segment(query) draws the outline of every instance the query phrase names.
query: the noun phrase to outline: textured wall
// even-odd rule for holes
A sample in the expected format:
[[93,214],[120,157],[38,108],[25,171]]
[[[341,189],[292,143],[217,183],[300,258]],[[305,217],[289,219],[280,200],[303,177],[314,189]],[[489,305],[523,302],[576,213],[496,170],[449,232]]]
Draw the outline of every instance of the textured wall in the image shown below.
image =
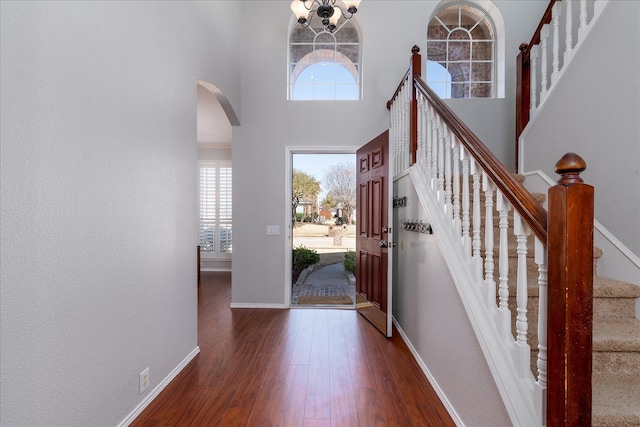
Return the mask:
[[[6,426],[35,425],[117,425],[197,346],[196,287],[197,204],[196,199],[196,80],[204,79],[227,91],[232,102],[239,102],[238,68],[233,44],[215,33],[229,27],[209,4],[157,2],[2,2],[1,6],[1,282],[1,424]],[[138,394],[138,375],[145,367],[150,367],[150,387],[144,395]],[[217,2],[218,13],[233,18],[240,8],[231,2]]]

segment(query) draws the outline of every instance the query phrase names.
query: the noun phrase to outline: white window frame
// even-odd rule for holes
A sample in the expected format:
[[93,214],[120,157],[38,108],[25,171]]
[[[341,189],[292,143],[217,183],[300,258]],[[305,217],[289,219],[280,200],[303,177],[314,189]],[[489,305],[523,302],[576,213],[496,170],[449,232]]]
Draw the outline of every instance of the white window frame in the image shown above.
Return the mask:
[[[290,29],[288,43],[288,90],[287,99],[294,101],[355,101],[363,99],[362,86],[362,52],[361,33],[355,16],[349,20],[342,20],[337,29],[331,33],[321,28],[317,22],[319,18],[314,14],[310,26],[304,29],[314,34],[313,41],[298,42],[292,41],[293,31],[301,25],[296,22]],[[356,85],[337,81],[333,82],[334,98],[325,97],[315,98],[315,87],[313,89],[314,96],[310,98],[303,98],[297,99],[293,97],[294,89],[298,77],[306,68],[325,62],[332,62],[346,69],[353,77]],[[348,22],[353,26],[357,35],[357,40],[343,41],[337,41],[335,36]],[[338,46],[358,46],[358,62],[353,62],[338,50]],[[305,46],[311,47],[311,51],[296,63],[292,57],[292,46]],[[357,86],[359,95],[355,98],[342,98],[339,93],[341,86]],[[332,42],[317,42],[319,35],[328,38],[332,38]],[[318,44],[325,47],[331,45],[331,49],[317,48]]]
[[[493,94],[492,98],[505,98],[505,24],[501,12],[495,3],[490,0],[477,0],[473,1],[457,0],[442,0],[436,7],[433,12],[428,21],[429,24],[438,12],[447,7],[461,5],[473,7],[486,14],[494,32],[494,45]],[[427,42],[426,57],[428,61],[428,44]],[[492,99],[490,98],[473,98],[476,99]],[[429,76],[425,76],[426,82]]]
[[[201,258],[228,259],[232,257],[232,232],[233,228],[232,217],[232,163],[228,161],[198,161],[198,204],[199,226],[199,244],[201,248]],[[204,188],[202,179],[203,169],[209,169],[213,173],[210,193]],[[203,238],[203,226],[213,227],[213,240],[210,246]],[[227,245],[221,243],[221,235],[230,236],[226,240]],[[203,199],[203,192],[208,195],[209,200]],[[228,246],[228,250],[221,251],[223,246]],[[229,230],[223,234],[222,230]],[[203,203],[210,206],[203,206]]]

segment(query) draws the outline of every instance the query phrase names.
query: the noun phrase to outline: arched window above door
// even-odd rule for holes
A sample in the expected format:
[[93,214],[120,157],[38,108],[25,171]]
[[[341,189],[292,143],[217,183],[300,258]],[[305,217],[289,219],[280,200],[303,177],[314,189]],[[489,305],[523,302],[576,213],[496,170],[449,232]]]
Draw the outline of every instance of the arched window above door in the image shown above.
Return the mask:
[[289,39],[289,81],[288,100],[361,100],[361,84],[360,37],[353,18],[349,20],[342,20],[333,32],[326,31],[317,15],[313,15],[309,27],[304,27],[297,23],[293,26]]

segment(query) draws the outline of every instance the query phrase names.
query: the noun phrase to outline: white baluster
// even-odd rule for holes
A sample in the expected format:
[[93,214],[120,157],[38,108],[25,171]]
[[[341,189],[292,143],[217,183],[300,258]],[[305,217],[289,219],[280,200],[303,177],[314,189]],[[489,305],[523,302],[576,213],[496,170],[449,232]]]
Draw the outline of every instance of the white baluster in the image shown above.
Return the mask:
[[[390,136],[389,134],[390,139],[390,143],[391,147],[390,148],[395,154],[396,146],[395,136],[396,128],[395,105],[395,100],[390,106]],[[394,170],[392,171],[395,175],[395,162],[392,166]]]
[[460,237],[462,233],[461,228],[461,217],[460,212],[461,208],[460,195],[460,145],[455,135],[451,134],[451,139],[453,162],[453,173],[452,177],[453,181],[453,224],[456,237]]
[[417,108],[418,110],[416,116],[418,122],[417,125],[417,139],[416,160],[417,166],[422,168],[424,164],[424,158],[425,148],[423,138],[424,133],[423,128],[424,121],[422,115],[423,110],[422,105],[424,102],[423,96],[419,93],[417,93]]
[[444,178],[445,170],[445,156],[444,149],[445,141],[444,131],[441,119],[438,115],[437,121],[438,127],[437,131],[438,135],[437,141],[438,141],[437,148],[438,146],[437,167],[438,172],[437,175],[437,189],[438,187],[437,196],[438,200],[444,207],[445,201],[445,193],[444,188],[445,176]]
[[433,168],[432,169],[433,154],[432,150],[433,140],[433,120],[430,106],[425,102],[425,119],[427,126],[425,137],[426,143],[426,156],[425,161],[426,165],[424,173],[428,181],[431,176]]
[[502,194],[498,190],[497,207],[499,214],[499,228],[500,232],[499,241],[499,308],[507,308],[509,295],[508,284],[508,213],[511,207],[510,204]]
[[399,129],[400,125],[399,120],[399,98],[397,95],[392,105],[392,112],[394,132],[393,133],[394,164],[395,172],[396,174],[398,171],[398,157],[400,140],[399,135]]
[[452,204],[452,151],[451,147],[453,135],[449,129],[445,127],[445,146],[444,150],[445,170],[444,176],[445,182],[445,201],[444,199],[446,217],[451,225],[453,221]]
[[539,349],[537,362],[538,374],[538,383],[542,388],[546,389],[547,381],[547,310],[548,304],[547,251],[544,245],[536,238],[535,241],[535,261],[538,266],[539,276],[538,275],[539,296],[538,319],[538,349]]
[[484,267],[485,273],[485,282],[487,286],[487,307],[496,307],[496,284],[494,278],[494,210],[493,197],[495,186],[484,171],[482,177],[483,185],[483,189],[485,193],[485,263]]
[[423,96],[421,96],[422,101],[420,105],[421,106],[420,115],[422,122],[422,140],[423,148],[421,160],[422,170],[424,176],[429,176],[430,171],[428,161],[427,163],[428,142],[428,138],[430,130],[429,128],[430,122],[428,116],[427,99]]
[[404,103],[403,98],[402,87],[398,94],[395,104],[396,104],[398,121],[397,132],[396,139],[397,137],[397,148],[395,160],[396,168],[396,173],[399,173],[401,170],[402,152],[402,148],[404,132],[403,125],[404,125],[403,120]]
[[539,54],[539,45],[533,45],[530,51],[530,121],[534,117],[537,111],[538,103],[537,74],[538,76],[537,65],[537,61]]
[[402,167],[401,171],[405,171],[410,163],[411,150],[410,143],[410,120],[411,114],[410,93],[407,83],[403,89],[404,99],[404,123],[403,127],[404,133],[403,141],[404,153],[402,157]]
[[516,329],[516,339],[517,347],[520,378],[524,378],[531,374],[530,361],[531,350],[527,338],[528,328],[527,309],[528,305],[527,262],[527,239],[531,232],[528,226],[517,212],[514,212],[514,230],[517,240],[517,255],[518,257],[516,298],[517,306]]
[[473,259],[475,278],[479,283],[482,279],[482,268],[481,245],[481,213],[480,190],[481,186],[480,177],[480,168],[477,167],[475,160],[471,157],[471,170],[473,177]]
[[399,93],[399,136],[399,150],[397,159],[398,163],[398,172],[402,172],[404,160],[405,154],[405,119],[406,115],[405,94],[404,86]]
[[520,343],[527,343],[528,322],[527,317],[527,304],[528,300],[527,277],[527,239],[530,234],[530,229],[517,212],[514,212],[514,231],[517,241],[517,255],[518,259],[517,268],[517,317],[516,321],[517,341]]
[[394,163],[395,173],[398,173],[399,169],[398,164],[399,159],[398,158],[400,141],[399,134],[400,123],[399,100],[399,94],[397,95],[392,105],[393,129],[393,133],[392,137],[394,153]]
[[498,290],[499,300],[499,329],[504,339],[511,338],[511,326],[510,311],[508,307],[509,293],[508,283],[509,265],[508,240],[508,213],[511,209],[511,205],[501,192],[497,190],[497,207],[499,214],[499,229],[500,233],[499,238],[499,286]]
[[463,149],[463,156],[462,165],[463,169],[462,180],[462,201],[463,205],[462,210],[462,240],[465,257],[471,257],[471,248],[470,225],[470,191],[469,187],[470,175],[470,162],[474,160],[467,154],[466,150]]
[[541,74],[540,103],[544,101],[547,95],[548,89],[548,82],[547,78],[548,70],[548,47],[547,49],[549,34],[549,26],[550,25],[546,24],[542,26],[540,34],[541,40],[540,46],[541,50],[540,54],[541,56]]
[[440,153],[438,131],[438,119],[435,113],[434,108],[430,106],[431,113],[432,131],[432,157],[431,180],[431,186],[432,190],[437,190],[438,186],[438,161]]
[[587,6],[587,0],[580,0],[579,22],[578,35],[578,42],[582,42],[586,33],[587,29],[587,13],[588,15]]
[[567,64],[573,53],[573,1],[566,1],[566,19],[565,24],[566,28],[565,41],[564,64]]
[[561,2],[557,1],[552,8],[553,37],[553,47],[552,51],[553,57],[552,67],[551,82],[552,87],[557,79],[559,71],[559,49],[560,33],[559,28],[561,9]]

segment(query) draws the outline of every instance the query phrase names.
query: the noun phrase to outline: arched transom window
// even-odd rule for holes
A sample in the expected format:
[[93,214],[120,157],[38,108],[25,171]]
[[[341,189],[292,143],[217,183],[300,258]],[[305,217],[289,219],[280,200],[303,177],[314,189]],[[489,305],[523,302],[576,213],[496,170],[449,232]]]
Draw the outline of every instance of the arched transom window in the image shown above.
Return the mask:
[[445,7],[437,12],[429,23],[427,33],[427,84],[443,98],[486,98],[495,96],[495,32],[493,26],[486,13],[475,7],[464,4],[458,4]]
[[361,98],[360,73],[360,44],[358,32],[353,23],[353,19],[341,21],[333,32],[326,31],[317,15],[313,15],[309,26],[305,28],[299,24],[295,25],[290,35],[289,52],[289,100],[357,100]]

